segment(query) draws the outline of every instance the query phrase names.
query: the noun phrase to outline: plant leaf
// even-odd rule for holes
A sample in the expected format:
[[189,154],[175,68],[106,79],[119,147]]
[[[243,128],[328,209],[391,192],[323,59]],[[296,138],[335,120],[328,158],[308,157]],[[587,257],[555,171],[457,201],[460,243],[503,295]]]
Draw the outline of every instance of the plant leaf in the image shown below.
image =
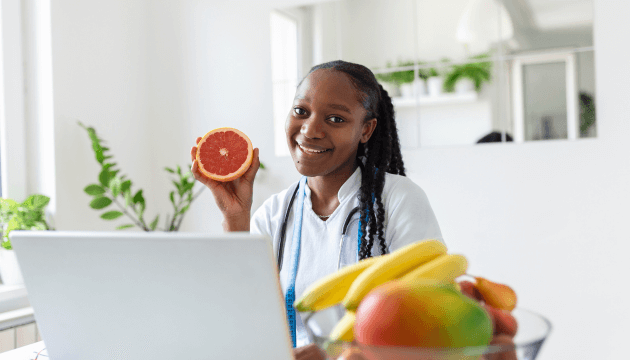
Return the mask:
[[17,202],[11,199],[7,198],[0,198],[0,208],[3,212],[7,211],[13,212],[17,208],[18,204]]
[[172,168],[166,167],[165,166],[164,170],[170,173],[174,174],[175,172]]
[[20,204],[20,206],[26,209],[30,210],[34,209],[34,201],[33,195],[31,195]]
[[95,198],[90,202],[90,207],[94,209],[99,210],[104,208],[108,206],[113,202],[110,198],[104,196],[100,196]]
[[139,203],[143,203],[145,202],[142,192],[143,194],[143,190],[141,189],[137,191],[133,198],[133,200],[134,204]]
[[38,221],[30,227],[30,230],[47,230],[47,226],[44,222],[40,221]]
[[93,196],[96,195],[101,195],[105,193],[106,191],[102,186],[95,184],[90,184],[84,188],[84,192],[88,194]]
[[123,213],[119,211],[117,211],[113,210],[115,211],[110,211],[106,212],[101,215],[101,218],[107,220],[112,220],[117,218],[123,215]]
[[169,196],[170,198],[171,203],[175,206],[174,191],[171,191]]
[[95,130],[91,127],[87,127],[80,122],[79,121],[79,125],[83,127],[87,132],[90,139],[92,143],[92,147],[95,154],[96,159],[101,165],[104,161],[103,156],[103,149],[100,143],[100,140],[96,134]]
[[158,214],[152,222],[151,222],[149,226],[152,231],[154,231],[158,223],[159,219],[159,215]]
[[4,241],[1,245],[6,249],[12,249],[12,247],[9,239],[9,235],[12,230],[22,229],[21,225],[18,220],[14,217],[6,224],[6,227],[3,234]]
[[136,225],[132,224],[123,224],[125,225],[121,225],[117,227],[116,226],[116,230],[121,230],[134,227]]
[[10,231],[15,230],[23,229],[23,224],[17,219],[19,218],[14,217],[7,223],[5,231],[4,231],[6,235],[7,239]]
[[50,199],[48,196],[46,196],[38,194],[35,194],[28,198],[32,199],[31,200],[31,203],[34,209],[42,209],[49,203]]
[[103,168],[99,175],[99,180],[102,186],[107,187],[108,187],[111,176],[109,171],[107,168]]
[[126,207],[129,207],[133,202],[133,198],[129,189],[128,189],[123,192],[123,194],[125,199],[125,203]]
[[114,176],[110,179],[109,186],[110,190],[112,191],[113,197],[117,197],[120,194],[121,190],[121,183],[120,178]]
[[[125,193],[126,192],[130,189],[131,185],[131,180],[127,180],[123,182],[122,181],[121,188],[121,192]],[[121,179],[123,178],[122,176]]]
[[172,181],[173,185],[177,188],[179,196],[180,194],[180,197],[183,193],[184,192],[181,185],[177,182],[176,181]]
[[145,209],[146,206],[144,200],[143,201],[139,203],[140,208],[138,212],[137,210],[138,217],[141,221],[143,218],[143,216]]
[[188,205],[184,206],[179,212],[179,214],[183,214],[182,215],[189,209],[190,205],[189,203]]

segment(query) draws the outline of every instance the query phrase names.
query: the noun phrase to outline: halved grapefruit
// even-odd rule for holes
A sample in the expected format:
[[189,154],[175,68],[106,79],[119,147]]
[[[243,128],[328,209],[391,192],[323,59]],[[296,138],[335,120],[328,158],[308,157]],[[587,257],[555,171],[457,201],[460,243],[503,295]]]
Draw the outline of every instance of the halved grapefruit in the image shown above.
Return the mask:
[[227,127],[215,129],[204,135],[197,145],[197,149],[196,158],[200,171],[209,178],[217,181],[226,182],[236,179],[243,175],[251,165],[253,158],[253,148],[250,139],[242,132],[236,129]]

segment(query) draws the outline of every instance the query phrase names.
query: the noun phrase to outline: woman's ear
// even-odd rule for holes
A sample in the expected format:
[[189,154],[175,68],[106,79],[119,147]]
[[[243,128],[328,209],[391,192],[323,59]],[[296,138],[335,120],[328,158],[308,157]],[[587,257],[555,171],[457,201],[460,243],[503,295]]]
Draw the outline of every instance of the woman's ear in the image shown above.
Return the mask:
[[367,143],[371,137],[375,129],[377,124],[377,118],[373,118],[364,122],[361,137],[361,143]]

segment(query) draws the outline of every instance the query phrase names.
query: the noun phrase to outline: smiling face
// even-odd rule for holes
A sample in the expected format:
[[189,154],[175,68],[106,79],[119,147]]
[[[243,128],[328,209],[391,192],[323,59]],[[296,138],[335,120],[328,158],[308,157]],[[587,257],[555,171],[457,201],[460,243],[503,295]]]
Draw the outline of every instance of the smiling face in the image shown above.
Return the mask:
[[365,120],[367,112],[361,104],[359,94],[351,82],[349,76],[342,72],[329,69],[319,69],[308,75],[297,89],[292,108],[287,119],[285,127],[289,149],[295,165],[300,174],[311,177],[332,175],[349,177],[356,167],[356,156],[359,143],[366,143],[369,139],[376,126],[376,119]]

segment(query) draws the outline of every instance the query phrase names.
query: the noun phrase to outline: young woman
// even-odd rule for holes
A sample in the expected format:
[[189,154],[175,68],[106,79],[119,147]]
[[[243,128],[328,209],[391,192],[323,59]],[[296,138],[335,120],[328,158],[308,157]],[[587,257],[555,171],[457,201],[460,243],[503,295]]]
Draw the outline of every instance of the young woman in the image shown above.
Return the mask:
[[[292,304],[310,284],[322,277],[358,260],[390,252],[413,242],[431,238],[441,240],[442,236],[435,216],[422,189],[406,177],[400,147],[391,98],[378,82],[372,72],[364,66],[342,61],[334,61],[313,67],[298,86],[285,126],[287,141],[294,163],[302,179],[289,188],[271,197],[251,216],[253,180],[259,166],[258,149],[254,149],[254,160],[249,170],[240,178],[228,183],[219,183],[206,178],[199,170],[194,158],[196,147],[190,149],[193,162],[192,171],[196,179],[210,188],[224,217],[223,225],[226,231],[248,231],[269,236],[273,241],[274,250],[278,257],[281,283],[288,304]],[[295,316],[294,348],[310,343],[300,318],[289,307],[289,318]]]

